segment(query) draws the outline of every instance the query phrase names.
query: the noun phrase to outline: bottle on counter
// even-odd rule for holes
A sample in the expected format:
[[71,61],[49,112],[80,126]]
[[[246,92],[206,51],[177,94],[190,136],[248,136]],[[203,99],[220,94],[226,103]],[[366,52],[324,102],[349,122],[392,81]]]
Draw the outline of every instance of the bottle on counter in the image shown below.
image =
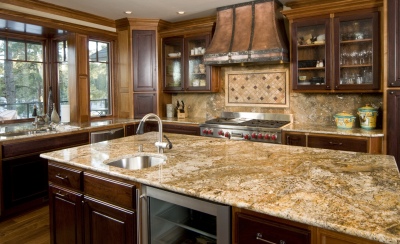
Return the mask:
[[55,103],[52,104],[53,107],[51,117],[51,122],[55,123],[59,123],[60,122],[60,118],[57,112],[55,107]]

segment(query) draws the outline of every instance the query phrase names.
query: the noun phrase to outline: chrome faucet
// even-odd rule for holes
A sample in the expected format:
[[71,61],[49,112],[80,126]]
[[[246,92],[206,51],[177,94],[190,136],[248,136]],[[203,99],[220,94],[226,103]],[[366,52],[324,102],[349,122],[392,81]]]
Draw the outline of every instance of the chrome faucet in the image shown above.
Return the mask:
[[158,149],[158,153],[163,153],[163,149],[166,148],[170,149],[172,148],[172,144],[166,135],[163,136],[167,139],[167,143],[163,143],[162,141],[163,135],[162,122],[160,118],[155,114],[153,113],[149,113],[144,116],[140,122],[136,132],[136,134],[143,134],[144,132],[144,124],[146,120],[150,118],[154,118],[156,119],[158,123],[159,133],[159,138],[157,142],[155,142],[155,145]]

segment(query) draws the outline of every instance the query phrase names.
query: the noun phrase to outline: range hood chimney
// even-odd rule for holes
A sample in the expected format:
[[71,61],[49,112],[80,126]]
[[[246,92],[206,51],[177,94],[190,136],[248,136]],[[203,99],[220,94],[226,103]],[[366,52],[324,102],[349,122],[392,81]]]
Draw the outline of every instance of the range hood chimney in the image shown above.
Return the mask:
[[239,64],[260,62],[265,63],[280,63],[289,62],[289,56],[286,32],[284,27],[283,16],[280,11],[282,10],[282,4],[276,0],[259,0],[217,8],[217,19],[215,31],[213,38],[204,56],[204,63],[207,65],[216,65]]

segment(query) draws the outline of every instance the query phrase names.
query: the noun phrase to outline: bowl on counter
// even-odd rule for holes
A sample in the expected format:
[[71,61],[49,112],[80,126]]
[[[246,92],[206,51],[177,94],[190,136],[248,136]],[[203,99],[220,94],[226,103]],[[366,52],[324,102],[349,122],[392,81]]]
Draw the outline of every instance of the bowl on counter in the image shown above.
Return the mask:
[[337,128],[344,129],[352,129],[354,126],[355,121],[356,117],[349,113],[344,112],[334,115],[335,121]]

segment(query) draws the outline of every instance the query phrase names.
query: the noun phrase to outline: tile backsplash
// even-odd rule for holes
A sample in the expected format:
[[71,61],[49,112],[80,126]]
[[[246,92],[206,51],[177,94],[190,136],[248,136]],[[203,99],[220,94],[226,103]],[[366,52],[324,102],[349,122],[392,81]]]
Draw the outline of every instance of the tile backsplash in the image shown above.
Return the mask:
[[[295,123],[301,123],[327,125],[335,125],[333,116],[337,113],[345,111],[357,116],[357,109],[364,106],[368,103],[374,106],[382,108],[383,102],[383,94],[326,94],[322,93],[318,94],[296,93],[291,92],[289,99],[290,103],[288,108],[280,108],[232,106],[225,106],[225,91],[224,84],[225,72],[235,70],[241,70],[246,71],[249,67],[225,67],[221,68],[221,85],[220,92],[209,94],[177,94],[172,97],[172,103],[175,104],[177,100],[185,102],[190,117],[195,117],[209,119],[219,116],[223,111],[238,112],[282,113],[293,114]],[[277,69],[288,68],[288,65],[267,65],[262,66],[252,66],[250,70],[265,70],[266,68]]]

